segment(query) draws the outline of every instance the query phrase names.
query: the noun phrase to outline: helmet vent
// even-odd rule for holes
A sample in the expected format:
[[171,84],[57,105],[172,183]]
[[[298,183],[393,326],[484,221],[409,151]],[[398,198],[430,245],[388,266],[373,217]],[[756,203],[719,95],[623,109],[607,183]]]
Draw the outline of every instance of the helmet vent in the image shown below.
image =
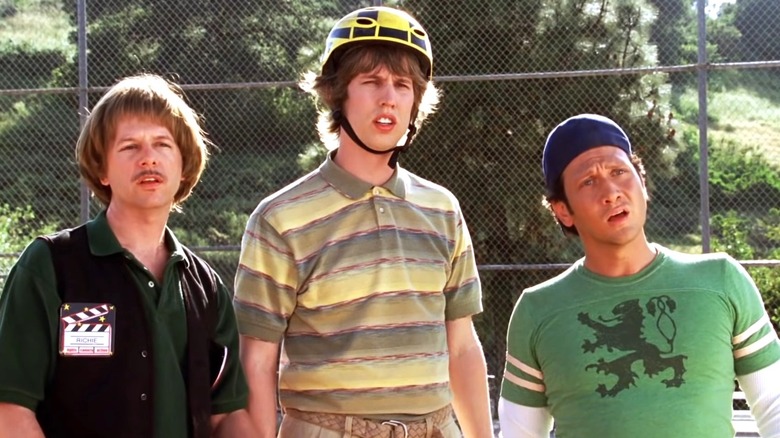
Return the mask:
[[321,58],[322,65],[321,72],[326,73],[335,67],[335,63],[348,45],[372,43],[397,44],[413,50],[418,56],[422,64],[424,74],[431,80],[433,63],[431,47],[427,33],[417,21],[407,13],[401,10],[387,7],[370,7],[353,11],[338,21],[331,30],[326,41],[325,50]]

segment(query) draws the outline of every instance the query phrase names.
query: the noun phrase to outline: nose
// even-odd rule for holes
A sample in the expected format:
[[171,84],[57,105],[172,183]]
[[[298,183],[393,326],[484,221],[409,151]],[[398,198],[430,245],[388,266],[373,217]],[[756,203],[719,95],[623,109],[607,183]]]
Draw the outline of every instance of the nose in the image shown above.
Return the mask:
[[604,203],[609,204],[614,203],[622,199],[622,192],[617,184],[608,181],[604,186],[605,193],[604,194]]
[[393,83],[389,82],[382,87],[381,92],[381,104],[384,106],[395,107],[397,100],[397,92]]
[[143,167],[153,167],[157,165],[159,160],[158,158],[156,149],[150,145],[143,145],[143,153],[141,157],[140,165]]

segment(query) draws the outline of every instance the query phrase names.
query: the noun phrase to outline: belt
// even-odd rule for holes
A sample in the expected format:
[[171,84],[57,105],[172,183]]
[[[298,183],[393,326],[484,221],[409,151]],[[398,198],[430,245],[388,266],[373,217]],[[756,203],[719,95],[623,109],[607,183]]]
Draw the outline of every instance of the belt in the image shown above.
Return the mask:
[[354,416],[326,413],[310,412],[287,408],[285,414],[297,419],[335,431],[344,433],[345,438],[355,437],[366,438],[444,438],[439,428],[452,416],[452,407],[449,405],[432,413],[424,419],[410,422],[404,422],[396,420],[372,420]]

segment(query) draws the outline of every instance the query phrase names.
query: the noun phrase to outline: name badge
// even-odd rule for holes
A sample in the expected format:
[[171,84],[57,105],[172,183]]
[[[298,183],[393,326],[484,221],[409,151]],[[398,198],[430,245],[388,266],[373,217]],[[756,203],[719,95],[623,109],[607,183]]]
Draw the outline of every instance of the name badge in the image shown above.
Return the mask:
[[60,308],[60,328],[59,351],[61,356],[104,357],[111,357],[114,352],[114,332],[116,313],[114,305],[106,303],[64,303]]

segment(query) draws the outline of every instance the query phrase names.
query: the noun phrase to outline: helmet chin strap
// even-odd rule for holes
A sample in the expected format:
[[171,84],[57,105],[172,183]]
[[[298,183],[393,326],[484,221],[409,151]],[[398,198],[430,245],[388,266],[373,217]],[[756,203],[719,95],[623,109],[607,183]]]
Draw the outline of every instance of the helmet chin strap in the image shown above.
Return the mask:
[[[413,138],[415,136],[417,129],[415,125],[411,121],[409,126],[408,131],[404,145],[396,147],[390,150],[380,150],[372,149],[360,140],[346,117],[345,118],[340,110],[335,110],[332,114],[333,119],[342,127],[343,127],[348,136],[359,146],[363,149],[373,154],[381,155],[391,153],[388,165],[390,168],[395,169],[397,164],[400,153],[405,151],[409,148]],[[417,117],[412,117],[412,121]]]

